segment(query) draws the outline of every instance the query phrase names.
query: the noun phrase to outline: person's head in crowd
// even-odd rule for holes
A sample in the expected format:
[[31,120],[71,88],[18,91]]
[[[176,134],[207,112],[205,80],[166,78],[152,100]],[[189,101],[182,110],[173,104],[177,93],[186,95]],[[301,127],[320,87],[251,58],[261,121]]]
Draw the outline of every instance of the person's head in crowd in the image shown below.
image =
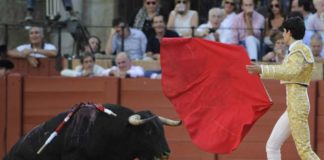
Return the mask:
[[165,24],[164,17],[161,15],[157,15],[153,17],[152,22],[153,20],[152,25],[153,29],[154,27],[155,33],[158,33],[165,32],[166,26],[166,22]]
[[275,46],[280,46],[282,48],[286,46],[284,42],[284,38],[282,33],[281,31],[277,31],[273,33],[270,37],[270,39]]
[[120,52],[116,55],[115,62],[120,71],[124,71],[125,72],[131,68],[132,64],[131,60],[129,56],[126,52]]
[[29,39],[31,44],[34,45],[38,45],[44,43],[44,31],[42,27],[38,26],[32,26],[29,30]]
[[244,13],[247,14],[252,14],[252,13],[254,10],[254,0],[241,0],[241,7]]
[[275,15],[281,14],[283,17],[284,13],[283,15],[283,10],[281,5],[280,0],[271,0],[269,6],[269,19],[273,19]]
[[208,20],[211,24],[213,29],[214,28],[218,28],[224,17],[224,11],[222,9],[218,8],[212,8],[209,11],[208,16]]
[[307,12],[311,12],[311,7],[312,3],[311,0],[291,0],[291,6],[290,4],[291,8],[290,10],[291,12],[296,11],[298,11],[302,13]]
[[114,30],[115,28],[115,34],[116,32],[119,36],[123,37],[127,37],[129,33],[129,27],[127,22],[126,24],[126,21],[121,18],[115,18],[114,20],[113,18],[113,23],[112,23]]
[[283,24],[281,28],[283,33],[285,43],[288,44],[293,41],[295,40],[299,40],[303,39],[303,38],[305,34],[305,26],[304,22],[301,18],[297,17],[292,17],[288,19],[283,23]]
[[[324,13],[324,0],[314,0],[313,3],[315,7],[317,13],[320,14]],[[320,16],[324,16],[324,15],[322,15]]]
[[5,59],[0,59],[0,77],[5,76],[10,70],[14,68],[14,64],[10,61]]
[[316,57],[320,57],[321,52],[323,48],[323,40],[322,36],[318,33],[314,33],[311,38],[310,46],[313,54],[315,58]]
[[186,13],[190,8],[190,0],[175,0],[175,7],[176,5],[175,9],[177,13],[178,12],[180,14],[186,14]]
[[159,4],[160,1],[158,0],[143,0],[144,5],[143,3],[143,5],[147,12],[150,13],[155,13],[157,11]]
[[85,52],[91,53],[94,52],[92,53],[96,53],[100,52],[101,46],[101,42],[99,38],[100,37],[95,36],[91,36],[88,38],[88,42],[85,46]]
[[288,19],[294,17],[298,17],[303,20],[304,20],[304,18],[301,12],[297,11],[292,11],[294,12],[290,12],[287,16],[286,19]]
[[94,66],[95,62],[95,57],[94,55],[90,53],[86,53],[85,55],[80,58],[80,62],[82,66],[82,69],[85,70],[92,70]]
[[235,1],[233,0],[224,0],[223,2],[223,6],[225,14],[229,14],[235,11],[236,7]]

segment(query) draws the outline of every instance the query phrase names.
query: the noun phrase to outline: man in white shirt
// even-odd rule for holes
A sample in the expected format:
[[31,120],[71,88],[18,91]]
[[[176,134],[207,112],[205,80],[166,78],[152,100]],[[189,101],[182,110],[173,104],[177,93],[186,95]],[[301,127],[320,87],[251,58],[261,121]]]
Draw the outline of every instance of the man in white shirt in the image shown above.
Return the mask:
[[35,67],[39,66],[38,65],[38,60],[37,62],[36,58],[41,58],[54,57],[57,55],[57,51],[56,47],[52,44],[44,42],[44,33],[43,28],[37,26],[33,26],[29,31],[29,37],[30,43],[28,44],[24,44],[17,47],[16,49],[8,51],[8,55],[11,57],[16,58],[26,58],[31,65]]

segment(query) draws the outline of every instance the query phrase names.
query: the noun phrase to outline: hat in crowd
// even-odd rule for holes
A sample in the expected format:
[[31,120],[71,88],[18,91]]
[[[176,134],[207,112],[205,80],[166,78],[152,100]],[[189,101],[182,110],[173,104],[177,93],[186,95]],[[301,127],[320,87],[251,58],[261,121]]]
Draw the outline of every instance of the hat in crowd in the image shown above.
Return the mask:
[[5,59],[0,59],[0,68],[10,69],[14,68],[14,64],[10,61]]

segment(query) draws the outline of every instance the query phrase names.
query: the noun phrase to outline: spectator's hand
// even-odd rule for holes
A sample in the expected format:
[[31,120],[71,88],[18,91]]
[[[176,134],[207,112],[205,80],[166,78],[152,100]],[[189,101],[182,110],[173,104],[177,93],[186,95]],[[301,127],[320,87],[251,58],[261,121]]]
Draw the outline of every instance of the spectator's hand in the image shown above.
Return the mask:
[[246,70],[247,68],[248,73],[253,74],[259,74],[263,71],[261,71],[261,66],[259,65],[253,64],[251,65],[246,65]]
[[27,60],[33,67],[38,67],[39,62],[38,61],[35,57],[29,56],[28,55]]
[[93,72],[92,69],[85,69],[83,73],[84,78],[85,77],[89,77],[93,76]]
[[22,52],[22,56],[26,58],[29,58],[27,57],[31,55],[29,54],[33,53],[33,50],[32,49],[24,49]]

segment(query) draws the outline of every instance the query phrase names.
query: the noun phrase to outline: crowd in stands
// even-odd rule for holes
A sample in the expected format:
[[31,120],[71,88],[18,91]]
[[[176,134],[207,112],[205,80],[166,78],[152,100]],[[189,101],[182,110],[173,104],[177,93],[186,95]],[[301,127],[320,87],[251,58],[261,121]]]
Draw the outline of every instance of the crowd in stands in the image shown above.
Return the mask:
[[[60,73],[63,76],[75,77],[86,76],[102,76],[131,77],[140,77],[145,75],[143,68],[136,66],[132,66],[132,61],[145,60],[160,60],[160,43],[162,38],[167,37],[197,37],[216,42],[244,46],[251,60],[256,61],[274,62],[281,63],[288,53],[288,49],[283,42],[283,38],[280,27],[286,18],[298,16],[303,19],[307,30],[304,39],[304,41],[311,49],[317,62],[324,63],[323,39],[324,33],[324,0],[291,0],[287,1],[279,0],[263,0],[259,1],[249,0],[222,0],[221,7],[210,7],[208,14],[208,21],[199,25],[199,13],[191,8],[191,4],[190,0],[174,0],[174,9],[169,12],[165,11],[159,0],[143,0],[143,5],[133,17],[130,23],[123,18],[114,18],[112,22],[112,26],[104,51],[104,55],[115,60],[113,68],[103,68],[95,64],[96,55],[101,55],[101,42],[99,38],[95,36],[90,36],[86,45],[80,55],[80,65],[74,69],[64,70]],[[17,58],[25,58],[32,66],[37,67],[37,58],[55,57],[57,54],[57,50],[55,46],[49,43],[44,42],[44,35],[42,27],[32,27],[29,31],[30,42],[9,51],[7,56]],[[75,11],[71,5],[70,1],[64,1],[67,10],[74,16]],[[28,16],[33,10],[32,6],[33,2],[29,0],[28,7]]]

